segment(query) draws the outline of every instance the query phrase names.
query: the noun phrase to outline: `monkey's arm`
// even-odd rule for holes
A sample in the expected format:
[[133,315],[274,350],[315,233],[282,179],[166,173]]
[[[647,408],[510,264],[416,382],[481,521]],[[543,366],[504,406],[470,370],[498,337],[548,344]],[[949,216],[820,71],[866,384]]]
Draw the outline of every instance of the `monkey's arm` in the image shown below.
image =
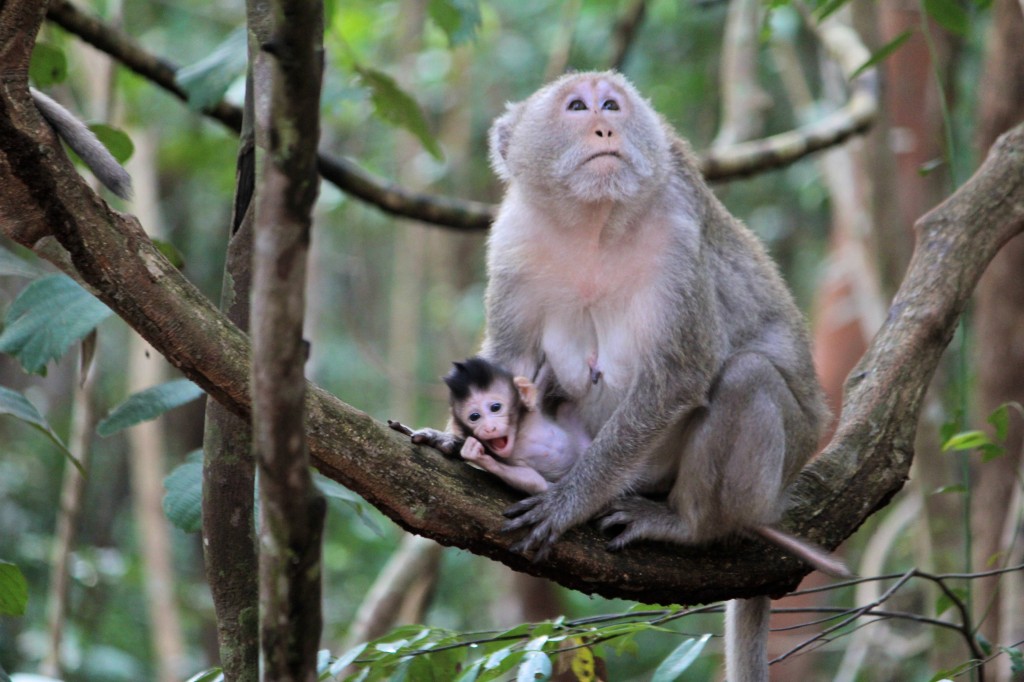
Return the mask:
[[467,461],[497,476],[510,486],[518,490],[532,494],[536,494],[542,492],[548,488],[548,483],[539,472],[530,467],[518,465],[509,465],[499,461],[487,453],[480,442],[472,437],[468,437],[461,451],[461,456]]
[[672,380],[673,372],[664,365],[656,376],[645,373],[638,378],[618,408],[565,477],[551,484],[547,491],[525,499],[506,510],[505,515],[510,519],[502,529],[508,532],[526,528],[529,532],[511,549],[518,552],[536,551],[535,560],[543,560],[559,537],[568,529],[597,515],[613,500],[641,486],[648,471],[655,467],[654,454],[664,433],[687,418],[692,411],[702,405],[709,379],[703,375],[679,372],[686,380]]
[[413,430],[398,421],[388,420],[389,427],[410,437],[413,443],[430,446],[447,456],[453,457],[459,455],[465,439],[462,435],[453,431],[453,425],[449,423],[449,431],[444,431],[428,428]]

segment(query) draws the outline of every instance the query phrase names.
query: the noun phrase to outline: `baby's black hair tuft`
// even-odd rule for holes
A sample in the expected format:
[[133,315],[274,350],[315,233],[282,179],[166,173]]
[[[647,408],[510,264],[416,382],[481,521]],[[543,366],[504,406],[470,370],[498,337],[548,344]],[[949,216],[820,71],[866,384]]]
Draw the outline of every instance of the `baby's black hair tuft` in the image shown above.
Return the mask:
[[497,381],[512,383],[512,375],[505,369],[479,356],[474,356],[462,362],[454,362],[453,367],[443,379],[449,389],[451,403],[467,400],[472,389],[484,389],[490,387]]

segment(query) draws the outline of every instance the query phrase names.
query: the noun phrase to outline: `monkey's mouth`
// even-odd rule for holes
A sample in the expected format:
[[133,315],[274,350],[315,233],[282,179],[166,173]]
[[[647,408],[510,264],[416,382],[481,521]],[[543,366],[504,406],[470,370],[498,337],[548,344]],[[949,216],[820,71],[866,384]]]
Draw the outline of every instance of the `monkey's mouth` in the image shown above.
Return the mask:
[[504,451],[508,445],[509,440],[507,436],[504,436],[486,441],[486,444],[489,449],[496,454],[505,454]]
[[584,160],[584,164],[599,158],[609,157],[613,157],[621,160],[622,158],[621,154],[617,151],[610,150],[595,153],[591,155]]

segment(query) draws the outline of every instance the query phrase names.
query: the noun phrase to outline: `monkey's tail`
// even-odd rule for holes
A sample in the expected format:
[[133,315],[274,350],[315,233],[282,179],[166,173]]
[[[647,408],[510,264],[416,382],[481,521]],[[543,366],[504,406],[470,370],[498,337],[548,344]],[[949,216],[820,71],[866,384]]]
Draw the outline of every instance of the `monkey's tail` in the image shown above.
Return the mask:
[[56,101],[34,88],[29,88],[36,105],[43,117],[56,132],[59,137],[79,156],[101,182],[116,195],[127,200],[132,194],[130,175],[110,153],[91,130]]
[[759,526],[752,530],[770,542],[789,552],[812,566],[816,569],[831,576],[841,578],[852,577],[851,573],[844,563],[813,543],[805,541],[793,535],[769,526]]
[[769,682],[767,646],[771,605],[769,597],[756,597],[751,599],[731,600],[726,603],[725,637],[726,669],[726,681],[731,682]]

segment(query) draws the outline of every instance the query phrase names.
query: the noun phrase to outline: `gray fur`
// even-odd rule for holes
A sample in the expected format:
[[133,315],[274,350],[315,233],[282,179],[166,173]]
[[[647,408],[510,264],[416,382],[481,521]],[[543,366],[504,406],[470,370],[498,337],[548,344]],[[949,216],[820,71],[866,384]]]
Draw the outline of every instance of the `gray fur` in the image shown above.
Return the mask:
[[105,187],[122,199],[130,199],[132,192],[130,175],[110,153],[90,129],[56,101],[34,88],[30,88],[32,96],[41,114],[62,140],[78,155]]
[[[622,76],[612,73],[584,73],[563,77],[507,110],[490,131],[492,165],[509,186],[491,235],[488,254],[487,333],[481,354],[514,373],[530,376],[544,361],[594,440],[568,473],[545,491],[509,508],[506,529],[527,531],[515,549],[544,557],[564,531],[611,509],[605,528],[621,527],[612,549],[644,538],[696,543],[776,523],[784,510],[785,489],[814,451],[828,413],[813,369],[805,323],[775,266],[756,237],[724,208],[702,179],[687,146]],[[738,610],[744,626],[734,628],[740,649],[763,651],[765,599]],[[755,658],[765,670],[732,669],[730,679],[741,682],[764,679],[767,663],[759,653],[738,659],[748,667]],[[631,496],[638,493],[668,493],[668,506]],[[564,104],[579,97],[588,105],[584,113]],[[621,110],[605,111],[607,98],[614,98]],[[614,155],[591,164],[596,151]]]

